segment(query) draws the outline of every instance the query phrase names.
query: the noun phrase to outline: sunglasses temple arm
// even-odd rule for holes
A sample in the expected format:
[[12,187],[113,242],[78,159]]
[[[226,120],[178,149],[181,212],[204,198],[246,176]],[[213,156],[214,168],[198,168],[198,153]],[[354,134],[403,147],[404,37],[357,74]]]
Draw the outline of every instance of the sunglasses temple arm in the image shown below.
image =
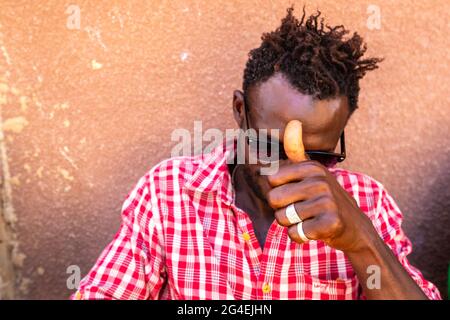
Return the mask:
[[343,156],[344,160],[346,156],[345,136],[344,131],[343,131],[340,138],[341,141],[340,146],[341,149],[340,152]]

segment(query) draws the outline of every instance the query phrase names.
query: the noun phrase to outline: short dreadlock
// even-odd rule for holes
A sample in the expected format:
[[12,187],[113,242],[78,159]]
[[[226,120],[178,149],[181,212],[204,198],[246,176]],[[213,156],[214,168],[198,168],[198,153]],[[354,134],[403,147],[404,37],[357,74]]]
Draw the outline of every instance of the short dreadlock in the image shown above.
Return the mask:
[[267,80],[275,73],[279,71],[285,76],[291,84],[301,92],[319,99],[333,98],[342,95],[347,96],[349,102],[350,114],[358,107],[359,81],[364,76],[366,72],[378,68],[377,64],[383,60],[378,58],[361,59],[367,48],[361,36],[356,33],[351,37],[347,39],[343,37],[350,32],[341,25],[333,27],[324,24],[324,18],[319,19],[322,12],[318,11],[305,20],[305,8],[303,8],[303,15],[300,21],[293,15],[294,7],[289,7],[286,17],[282,19],[281,24],[275,31],[263,34],[261,46],[249,51],[249,57],[244,72],[243,89],[246,97],[251,86],[259,84]]

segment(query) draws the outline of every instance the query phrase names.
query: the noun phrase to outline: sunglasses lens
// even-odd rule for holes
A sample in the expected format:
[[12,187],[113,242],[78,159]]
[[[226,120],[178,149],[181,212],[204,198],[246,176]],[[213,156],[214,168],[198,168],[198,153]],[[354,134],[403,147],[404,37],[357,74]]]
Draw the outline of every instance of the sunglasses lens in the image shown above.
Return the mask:
[[279,150],[281,146],[277,143],[273,142],[269,136],[268,138],[259,140],[255,137],[251,137],[247,139],[250,152],[257,156],[258,160],[263,163],[276,162],[283,158],[283,150]]

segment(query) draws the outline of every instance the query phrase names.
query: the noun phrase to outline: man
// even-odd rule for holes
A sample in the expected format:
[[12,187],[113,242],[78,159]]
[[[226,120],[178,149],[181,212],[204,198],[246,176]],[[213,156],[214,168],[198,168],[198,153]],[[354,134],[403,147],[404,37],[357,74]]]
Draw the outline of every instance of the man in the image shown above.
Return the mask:
[[[407,256],[411,251],[411,243],[401,229],[402,215],[397,205],[381,184],[366,175],[338,168],[334,165],[346,155],[333,153],[338,142],[344,147],[344,129],[351,115],[357,107],[359,81],[367,71],[377,68],[380,59],[362,59],[366,48],[358,34],[345,38],[347,31],[342,27],[325,27],[317,14],[297,21],[291,8],[276,31],[263,35],[261,46],[251,51],[244,73],[243,92],[236,90],[233,97],[233,112],[238,125],[243,130],[268,131],[266,140],[260,136],[245,139],[246,162],[227,164],[227,159],[236,149],[237,142],[225,143],[207,156],[179,157],[163,161],[142,177],[123,205],[123,222],[117,235],[104,251],[91,271],[82,281],[73,298],[78,299],[427,299],[441,299],[435,286],[423,278],[420,272],[409,264]],[[283,152],[283,132],[290,120],[300,120],[303,124],[303,141],[308,160],[294,163]],[[265,144],[279,146],[279,169],[268,176],[261,171],[268,165],[257,148]],[[257,163],[248,162],[250,152],[258,157]],[[280,132],[278,139],[270,132]]]

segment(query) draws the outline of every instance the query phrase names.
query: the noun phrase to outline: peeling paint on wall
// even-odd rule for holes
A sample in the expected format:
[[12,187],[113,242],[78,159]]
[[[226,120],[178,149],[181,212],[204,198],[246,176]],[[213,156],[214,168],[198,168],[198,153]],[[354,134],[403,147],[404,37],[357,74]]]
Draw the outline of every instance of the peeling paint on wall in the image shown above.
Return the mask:
[[16,240],[17,236],[15,232],[15,223],[17,222],[17,218],[14,212],[12,201],[11,177],[10,175],[6,149],[5,140],[2,122],[2,107],[0,104],[0,155],[2,179],[1,184],[1,193],[0,222],[0,298],[9,299],[13,299],[15,296],[15,284],[16,279],[13,258],[15,256],[13,252],[18,248]]
[[92,60],[91,62],[91,66],[93,70],[97,70],[102,68],[103,66],[104,65],[100,63],[95,60]]
[[[4,106],[7,102],[7,98],[5,93],[10,89],[7,83],[6,83],[9,73],[4,71],[3,77],[0,83],[0,89],[2,92],[3,98],[0,99],[0,161],[1,171],[0,210],[0,299],[13,299],[15,296],[16,276],[13,260],[13,252],[17,247],[16,243],[17,235],[15,232],[15,224],[17,220],[12,203],[12,198],[11,177],[7,155],[5,138],[4,133],[3,110]],[[7,51],[3,44],[3,34],[0,32],[0,47],[5,61],[7,65],[11,65],[11,60]],[[14,132],[20,132],[24,123],[20,120],[16,122],[9,122],[9,129]]]
[[58,167],[57,170],[61,175],[64,179],[71,181],[75,180],[74,179],[74,178],[70,173],[68,170]]
[[6,132],[21,133],[25,126],[27,126],[29,123],[25,117],[21,116],[17,117],[11,118],[5,120],[3,123],[3,131]]
[[[3,119],[4,110],[9,101],[15,100],[20,106],[22,112],[26,112],[28,107],[27,102],[28,98],[24,96],[17,97],[20,93],[16,87],[10,87],[8,84],[11,72],[7,69],[1,70],[3,74],[0,78],[0,174],[0,247],[0,299],[14,299],[24,286],[19,286],[19,290],[17,290],[19,283],[23,283],[24,279],[20,270],[23,266],[26,255],[19,250],[19,241],[16,226],[18,219],[13,206],[13,187],[20,187],[21,183],[20,178],[21,174],[11,176],[6,141],[12,142],[14,137],[10,136],[6,137],[5,133],[20,134],[29,123],[25,117],[19,116]],[[0,47],[7,66],[11,65],[11,58],[6,48],[3,43],[3,33],[0,31]],[[16,97],[8,99],[9,93]],[[3,28],[0,23],[0,30]]]

